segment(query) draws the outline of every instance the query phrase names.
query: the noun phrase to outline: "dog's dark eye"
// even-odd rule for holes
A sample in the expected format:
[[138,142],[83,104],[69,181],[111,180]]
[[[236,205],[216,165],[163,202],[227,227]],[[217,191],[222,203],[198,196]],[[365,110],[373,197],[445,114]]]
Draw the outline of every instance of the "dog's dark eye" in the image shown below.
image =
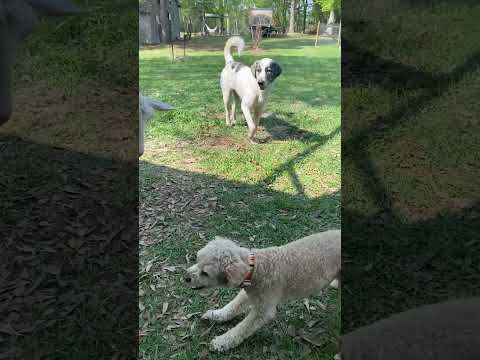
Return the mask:
[[204,276],[208,277],[208,273],[204,272],[206,271],[201,271],[201,275]]
[[268,74],[269,73],[271,72],[271,69],[268,69],[266,70]]

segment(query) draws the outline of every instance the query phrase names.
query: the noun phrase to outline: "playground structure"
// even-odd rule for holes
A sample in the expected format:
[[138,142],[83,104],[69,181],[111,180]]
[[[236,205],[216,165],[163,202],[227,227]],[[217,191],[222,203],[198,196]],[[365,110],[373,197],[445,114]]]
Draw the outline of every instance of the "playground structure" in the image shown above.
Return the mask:
[[273,9],[264,8],[258,9],[252,9],[249,14],[249,26],[253,41],[259,41],[258,37],[270,37],[274,35],[278,35],[278,28],[274,27],[273,14]]
[[[209,13],[205,13],[204,16],[203,26],[204,34],[208,36],[221,35],[229,35],[229,19],[228,15],[221,15]],[[215,20],[215,25],[212,29],[208,24],[207,21],[211,19]],[[210,20],[210,25],[212,22]]]
[[341,22],[338,24],[333,23],[327,24],[322,24],[318,22],[316,35],[315,46],[315,47],[319,45],[318,44],[319,38],[323,37],[330,38],[336,40],[339,47],[341,46]]

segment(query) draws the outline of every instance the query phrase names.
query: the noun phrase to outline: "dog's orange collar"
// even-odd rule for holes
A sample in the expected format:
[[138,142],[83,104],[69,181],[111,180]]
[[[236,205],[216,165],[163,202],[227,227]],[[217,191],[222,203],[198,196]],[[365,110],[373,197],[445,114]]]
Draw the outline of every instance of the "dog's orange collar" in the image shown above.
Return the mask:
[[251,283],[253,276],[255,265],[255,263],[256,259],[254,254],[249,254],[248,259],[249,270],[245,276],[245,277],[241,285],[241,287],[247,287],[251,285]]

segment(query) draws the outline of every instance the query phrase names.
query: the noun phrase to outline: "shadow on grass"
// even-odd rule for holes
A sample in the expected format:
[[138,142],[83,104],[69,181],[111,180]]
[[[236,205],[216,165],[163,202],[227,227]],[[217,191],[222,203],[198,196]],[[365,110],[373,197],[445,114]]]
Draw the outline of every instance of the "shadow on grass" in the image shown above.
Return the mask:
[[316,151],[331,139],[340,134],[341,128],[340,126],[338,127],[328,135],[321,135],[306,131],[288,123],[274,115],[267,118],[263,123],[267,131],[273,140],[299,140],[310,145],[309,147],[282,164],[273,171],[271,175],[262,180],[262,183],[269,185],[271,184],[285,172],[288,174],[298,194],[304,194],[304,188],[295,170],[295,165]]
[[[479,216],[479,206],[477,194],[470,194],[475,201],[464,207],[452,206],[451,210],[426,220],[403,222],[395,213],[392,206],[394,195],[390,184],[395,181],[402,182],[380,172],[373,162],[375,155],[369,145],[385,142],[410,118],[422,112],[435,100],[454,88],[463,79],[478,69],[480,62],[480,52],[476,53],[449,73],[436,76],[413,67],[395,63],[356,47],[343,40],[342,84],[352,87],[361,87],[371,83],[378,84],[390,91],[407,90],[421,90],[413,99],[396,107],[389,114],[377,118],[371,125],[350,138],[345,138],[342,144],[342,159],[351,159],[362,174],[363,187],[373,198],[378,211],[375,215],[368,215],[345,208],[342,209],[343,236],[342,253],[345,271],[342,275],[345,294],[352,293],[354,297],[344,296],[342,300],[342,332],[347,332],[393,314],[422,305],[462,297],[479,296],[478,283],[480,279],[478,271],[480,255],[480,250],[474,228]],[[343,173],[342,187],[358,188],[348,173]],[[434,191],[438,193],[452,191],[432,182],[437,186]],[[453,178],[448,186],[457,187]],[[416,161],[405,157],[406,164]],[[415,204],[415,198],[411,198],[408,203]],[[353,201],[361,205],[362,198]],[[348,114],[342,114],[343,118],[348,119]],[[439,119],[432,119],[437,125]],[[444,133],[439,136],[451,136]],[[344,99],[348,102],[348,94]]]
[[269,135],[269,139],[282,141],[289,140],[298,140],[305,143],[318,142],[323,140],[324,136],[300,128],[290,123],[285,119],[288,117],[294,115],[293,113],[275,113],[261,119],[261,123],[265,128]]
[[[480,51],[478,51],[463,64],[455,68],[451,73],[436,77],[431,77],[423,72],[423,77],[426,82],[421,83],[422,93],[406,104],[395,108],[392,112],[373,121],[372,125],[359,132],[353,137],[349,138],[343,142],[342,149],[344,156],[349,156],[353,158],[358,166],[367,175],[368,183],[366,188],[370,189],[377,203],[386,212],[391,213],[391,197],[384,187],[376,172],[369,156],[363,151],[368,148],[368,143],[383,137],[389,131],[393,130],[409,117],[419,113],[435,99],[441,96],[451,89],[468,74],[477,70],[480,65]],[[353,86],[361,85],[365,78],[372,74],[382,73],[382,69],[374,66],[364,68],[365,73],[360,76],[354,69],[358,65],[362,68],[364,51],[352,46],[351,51],[356,52],[352,66],[346,66],[342,73],[342,82],[346,82]],[[418,71],[402,65],[398,66],[392,63],[382,60],[374,55],[366,55],[367,59],[373,57],[377,59],[376,63],[385,64],[387,73],[396,72],[401,69],[397,76],[406,79],[406,83],[398,83],[397,87],[407,87],[408,79],[412,77],[422,78]]]
[[[344,271],[342,275],[344,296],[342,298],[342,333],[346,333],[397,313],[423,305],[465,297],[480,296],[480,290],[477,285],[480,281],[480,247],[477,238],[477,226],[480,213],[480,202],[460,210],[444,213],[427,220],[410,223],[403,223],[398,220],[376,214],[368,217],[361,213],[342,208],[342,224],[347,225],[342,228],[342,258]],[[375,306],[365,306],[374,298]],[[355,299],[349,298],[348,293],[355,293]]]
[[138,241],[138,163],[129,164],[28,142],[12,136],[0,135],[0,149],[2,168],[0,175],[0,274],[0,316],[3,325],[0,334],[0,353],[7,358],[84,358],[111,359],[118,356],[135,357],[137,345],[138,297],[137,283],[138,261],[137,255]]

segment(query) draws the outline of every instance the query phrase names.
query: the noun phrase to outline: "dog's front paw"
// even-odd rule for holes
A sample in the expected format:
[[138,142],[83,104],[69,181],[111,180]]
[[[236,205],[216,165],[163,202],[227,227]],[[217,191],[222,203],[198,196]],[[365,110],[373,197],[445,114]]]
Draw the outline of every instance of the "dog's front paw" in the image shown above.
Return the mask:
[[203,320],[219,321],[220,322],[227,321],[228,319],[222,311],[218,310],[209,310],[203,314],[202,317]]
[[232,345],[227,339],[225,336],[221,335],[216,337],[211,341],[210,346],[212,350],[219,352],[225,352],[231,349]]

